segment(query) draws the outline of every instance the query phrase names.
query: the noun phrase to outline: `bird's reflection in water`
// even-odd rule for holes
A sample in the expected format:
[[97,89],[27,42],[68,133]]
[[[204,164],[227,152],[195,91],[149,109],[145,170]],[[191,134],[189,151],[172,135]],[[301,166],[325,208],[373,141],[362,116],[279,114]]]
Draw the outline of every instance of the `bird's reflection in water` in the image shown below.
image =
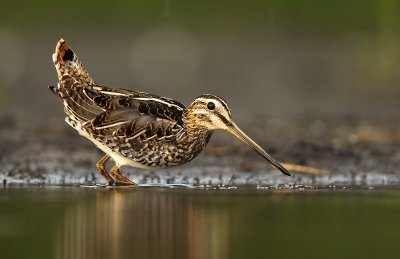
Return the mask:
[[213,206],[207,206],[207,202],[203,201],[204,196],[177,191],[151,190],[118,190],[98,191],[95,203],[82,202],[80,205],[72,207],[66,212],[65,221],[57,233],[56,244],[56,259],[74,258],[78,259],[105,258],[223,258],[228,258],[229,226],[229,213]]

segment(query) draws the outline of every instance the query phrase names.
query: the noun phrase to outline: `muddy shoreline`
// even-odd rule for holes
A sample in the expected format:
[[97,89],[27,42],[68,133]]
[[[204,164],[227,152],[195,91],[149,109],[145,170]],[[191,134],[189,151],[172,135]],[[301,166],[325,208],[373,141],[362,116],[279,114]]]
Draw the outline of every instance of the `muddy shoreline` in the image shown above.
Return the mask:
[[[312,176],[293,172],[292,177],[285,177],[271,167],[252,150],[225,134],[218,133],[213,136],[207,149],[190,163],[179,167],[146,171],[125,167],[122,172],[138,183],[184,184],[213,187],[224,186],[242,186],[249,185],[255,187],[300,186],[346,186],[351,187],[392,186],[400,183],[400,146],[398,142],[400,129],[388,126],[353,123],[352,127],[340,121],[333,123],[316,120],[292,123],[282,121],[271,128],[271,121],[265,125],[250,125],[246,130],[279,161],[320,168],[330,172],[325,176]],[[28,127],[17,125],[10,118],[2,118],[0,145],[1,152],[0,161],[0,181],[4,180],[9,184],[43,184],[52,185],[101,183],[103,182],[94,165],[103,154],[94,145],[80,136],[61,121],[53,125]]]

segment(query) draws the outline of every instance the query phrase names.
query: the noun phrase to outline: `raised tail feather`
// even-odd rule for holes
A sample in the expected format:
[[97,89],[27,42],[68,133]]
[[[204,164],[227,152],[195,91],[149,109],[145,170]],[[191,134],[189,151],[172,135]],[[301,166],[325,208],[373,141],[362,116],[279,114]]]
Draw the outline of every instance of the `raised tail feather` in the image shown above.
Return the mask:
[[93,85],[95,84],[93,80],[89,74],[83,66],[76,55],[69,46],[68,43],[61,38],[57,43],[55,51],[53,55],[53,61],[57,71],[58,78],[61,83],[64,75],[68,75],[72,77],[82,85]]
[[67,116],[67,120],[72,126],[73,122],[84,123],[96,117],[99,113],[103,112],[103,109],[94,104],[92,100],[87,96],[85,91],[91,89],[95,83],[83,66],[76,55],[69,46],[62,38],[57,43],[55,51],[53,55],[53,61],[56,68],[59,82],[58,82],[57,87],[53,86],[49,86],[49,89],[58,97],[63,101],[65,112]]

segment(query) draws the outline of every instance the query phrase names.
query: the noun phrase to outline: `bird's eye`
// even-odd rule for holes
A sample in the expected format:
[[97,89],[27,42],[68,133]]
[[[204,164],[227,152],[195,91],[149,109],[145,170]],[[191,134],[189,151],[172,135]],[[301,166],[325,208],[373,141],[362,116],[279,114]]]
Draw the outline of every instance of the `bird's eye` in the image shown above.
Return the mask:
[[207,107],[209,110],[214,110],[215,108],[215,104],[212,102],[208,102]]

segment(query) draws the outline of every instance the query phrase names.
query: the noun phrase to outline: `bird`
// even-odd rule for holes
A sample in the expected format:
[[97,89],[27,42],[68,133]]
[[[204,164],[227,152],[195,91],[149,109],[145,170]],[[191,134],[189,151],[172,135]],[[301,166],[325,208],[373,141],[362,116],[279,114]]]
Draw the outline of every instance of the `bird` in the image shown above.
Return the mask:
[[[225,100],[218,96],[210,94],[204,94],[195,99],[190,105],[186,106],[176,100],[140,91],[108,87],[95,83],[67,42],[61,38],[56,44],[55,53],[51,56],[57,72],[58,82],[57,86],[49,86],[50,90],[61,100],[64,106],[65,121],[82,135],[92,142],[106,154],[96,163],[96,167],[101,176],[106,180],[108,186],[138,185],[121,173],[121,167],[126,166],[143,169],[163,168],[182,165],[194,159],[206,146],[213,132],[217,130],[223,130],[230,133],[252,148],[260,155],[285,175],[290,176],[290,172],[280,163],[274,159],[261,147],[240,129],[232,119],[231,112]],[[115,164],[108,173],[105,164],[111,157]]]

